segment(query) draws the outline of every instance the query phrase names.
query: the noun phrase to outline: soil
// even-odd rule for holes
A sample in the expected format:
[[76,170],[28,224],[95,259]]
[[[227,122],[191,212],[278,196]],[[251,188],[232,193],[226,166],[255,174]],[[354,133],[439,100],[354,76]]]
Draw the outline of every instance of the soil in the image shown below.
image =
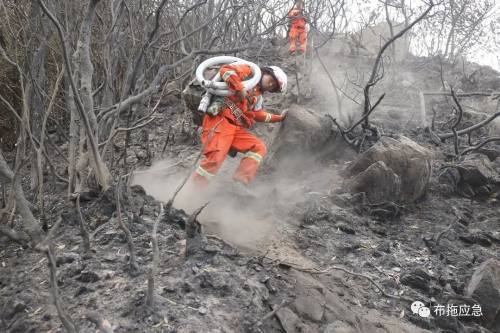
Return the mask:
[[[464,198],[439,182],[437,170],[448,162],[445,152],[452,150],[452,143],[436,147],[422,127],[409,125],[403,129],[400,121],[391,122],[394,107],[381,104],[375,120],[378,124],[386,120],[385,133],[402,133],[435,152],[431,182],[425,196],[415,203],[391,209],[375,209],[364,204],[361,196],[345,192],[343,186],[343,172],[355,154],[335,155],[324,154],[278,170],[266,166],[247,193],[243,193],[233,186],[230,177],[240,157],[227,160],[211,189],[203,195],[187,187],[182,188],[170,213],[160,217],[158,236],[160,259],[156,277],[154,307],[146,305],[147,272],[152,262],[151,232],[162,202],[166,203],[184,178],[191,173],[200,148],[193,130],[186,121],[190,116],[177,101],[163,107],[154,126],[134,135],[136,155],[128,161],[137,167],[131,187],[121,190],[124,220],[132,232],[139,271],[130,269],[126,238],[118,227],[114,188],[103,194],[91,195],[81,203],[83,216],[92,233],[91,253],[83,255],[76,208],[64,199],[64,186],[47,183],[47,222],[50,229],[59,214],[64,219],[54,239],[54,250],[57,257],[57,281],[64,308],[82,332],[96,332],[96,327],[87,317],[96,313],[118,332],[480,332],[495,332],[486,328],[480,317],[432,316],[425,318],[411,312],[411,301],[420,301],[429,306],[466,303],[464,291],[476,267],[490,258],[500,258],[500,206],[494,197],[475,199]],[[0,237],[0,332],[64,332],[51,295],[47,259],[37,252]],[[186,258],[185,224],[190,213],[208,201],[208,205],[199,217],[206,240],[200,252]],[[435,82],[436,76],[416,71],[423,59],[413,59],[403,66],[413,72],[413,81]],[[269,144],[279,125],[264,124],[255,129]],[[322,97],[313,95],[305,104],[319,112],[325,112]],[[277,107],[286,106],[294,100],[270,100]],[[346,57],[339,64],[349,67],[352,61]],[[396,99],[407,91],[399,91],[390,96]],[[148,135],[147,146],[139,138]],[[284,63],[289,70],[294,64]]]

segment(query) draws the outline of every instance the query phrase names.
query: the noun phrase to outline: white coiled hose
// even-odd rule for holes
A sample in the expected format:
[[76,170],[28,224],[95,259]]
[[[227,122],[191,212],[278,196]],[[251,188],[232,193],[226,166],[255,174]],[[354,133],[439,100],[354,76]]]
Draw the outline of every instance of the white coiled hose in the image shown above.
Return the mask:
[[236,57],[228,56],[218,56],[206,60],[199,65],[196,70],[196,78],[202,87],[210,94],[220,96],[229,96],[233,94],[233,92],[229,90],[228,85],[222,81],[219,72],[211,81],[204,78],[203,74],[206,69],[212,66],[234,63],[235,64],[246,64],[250,66],[253,74],[251,78],[242,82],[245,90],[247,91],[255,87],[259,83],[262,74],[259,66],[253,63]]

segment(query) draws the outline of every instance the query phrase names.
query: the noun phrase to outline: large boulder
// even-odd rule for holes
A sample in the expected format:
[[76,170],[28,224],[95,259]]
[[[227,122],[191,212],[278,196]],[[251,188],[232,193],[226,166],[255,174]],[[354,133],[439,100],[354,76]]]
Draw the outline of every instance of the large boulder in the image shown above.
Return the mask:
[[440,175],[439,180],[442,184],[446,184],[455,187],[458,193],[468,196],[475,196],[479,197],[484,196],[489,196],[500,189],[500,174],[496,167],[495,163],[490,161],[485,155],[471,154],[473,155],[468,155],[460,162],[446,167]]
[[371,203],[391,202],[406,203],[414,202],[426,192],[431,173],[431,164],[432,154],[426,149],[407,137],[401,136],[397,138],[383,137],[373,146],[358,157],[347,170],[348,178],[346,182],[347,189],[354,193],[364,192]]
[[500,182],[500,176],[495,169],[493,163],[485,156],[479,155],[472,155],[465,158],[463,162],[456,166],[461,176],[461,181],[466,183],[474,187],[487,185],[492,183],[496,183]]
[[333,128],[333,122],[327,116],[317,113],[319,112],[293,104],[288,108],[288,115],[286,119],[276,130],[270,146],[266,164],[279,168],[298,167],[303,167],[308,158],[312,156],[326,156],[333,157],[342,155],[349,148],[340,135]]
[[482,314],[482,323],[496,333],[500,331],[500,261],[493,259],[489,259],[481,264],[475,271],[472,276],[466,289],[466,296],[471,297],[480,303]]
[[378,161],[370,165],[369,165],[367,169],[354,176],[353,178],[349,180],[348,186],[350,191],[354,193],[359,193],[363,192],[367,194],[370,202],[378,202],[379,200],[388,201],[393,201],[392,198],[395,193],[401,193],[401,181],[399,176],[382,161]]
[[273,151],[274,155],[286,154],[287,152],[308,151],[316,149],[321,145],[325,143],[332,134],[332,121],[325,116],[320,115],[313,110],[309,109],[293,104],[288,110],[288,114],[286,119],[282,124],[272,145],[270,150]]

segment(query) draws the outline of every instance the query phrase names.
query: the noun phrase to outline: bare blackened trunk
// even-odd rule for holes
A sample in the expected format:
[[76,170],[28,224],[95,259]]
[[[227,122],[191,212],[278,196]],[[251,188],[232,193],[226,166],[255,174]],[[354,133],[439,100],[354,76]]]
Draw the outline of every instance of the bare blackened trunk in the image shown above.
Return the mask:
[[[89,140],[95,140],[94,144],[97,146],[99,136],[97,119],[94,110],[94,99],[92,91],[92,79],[94,70],[91,58],[91,46],[92,24],[95,14],[96,7],[100,0],[91,0],[88,6],[86,15],[81,27],[80,34],[75,53],[75,57],[78,61],[80,78],[80,94],[84,109],[88,117],[92,133],[87,135],[87,144],[89,147],[93,144]],[[105,186],[109,177],[109,173],[100,156],[98,151],[94,154],[88,154],[89,162],[93,169],[97,172],[102,171],[102,175],[96,175],[100,178],[101,185]]]
[[[119,33],[119,21],[122,16],[122,0],[113,0],[110,5],[111,17],[112,21],[111,22],[112,29],[109,35],[108,40],[104,47],[104,63],[105,75],[102,99],[102,106],[106,108],[110,107],[114,104],[115,94],[115,90],[114,90],[117,73],[117,67],[119,55],[117,44]],[[113,120],[110,118],[106,118],[101,121],[100,128],[100,136],[103,141],[110,135],[113,125]]]
[[364,95],[364,105],[363,114],[364,118],[363,125],[364,128],[370,128],[368,116],[374,109],[383,96],[372,106],[370,99],[370,89],[383,77],[379,74],[383,54],[386,49],[399,38],[401,37],[415,25],[425,17],[435,5],[433,1],[431,0],[426,10],[418,17],[406,27],[399,32],[382,46],[377,56],[368,82],[365,86],[363,91]]
[[[384,1],[384,6],[386,18],[386,21],[388,25],[390,31],[390,35],[391,39],[394,38],[394,29],[392,21],[390,17],[388,5],[387,0],[385,3]],[[391,46],[391,50],[393,59],[396,59],[396,43],[392,43]]]
[[[3,156],[0,150],[0,180],[10,182],[14,182],[13,187],[14,194],[16,202],[16,210],[21,215],[23,223],[22,226],[30,237],[33,244],[37,244],[41,240],[42,232],[40,225],[33,215],[29,207],[29,203],[26,199],[20,180],[15,178],[15,174],[9,166]],[[23,154],[19,153],[22,149],[18,149],[18,156]],[[19,159],[16,163],[20,163]]]
[[76,170],[78,152],[79,142],[80,134],[79,136],[80,128],[80,118],[75,106],[74,97],[72,90],[70,86],[69,79],[67,75],[65,77],[65,87],[66,95],[65,93],[66,106],[70,114],[69,137],[69,149],[68,147],[69,154],[68,161],[69,159],[68,168],[68,199],[74,193],[77,186],[77,168]]
[[97,139],[98,135],[98,131],[97,120],[94,111],[94,104],[92,92],[92,78],[94,70],[90,55],[91,32],[92,24],[97,4],[100,0],[91,0],[88,7],[87,13],[84,20],[81,25],[80,36],[75,53],[76,53],[79,66],[80,76],[80,92],[82,101],[90,122],[93,133],[92,133]]
[[[93,108],[93,97],[91,88],[92,72],[92,63],[90,68],[91,72],[89,74],[88,62],[84,60],[87,66],[87,72],[83,74],[83,78],[80,83],[84,83],[86,87],[86,96],[82,96],[74,81],[73,72],[70,64],[67,38],[65,38],[63,29],[57,18],[47,8],[42,0],[38,0],[44,12],[56,26],[60,41],[62,44],[63,54],[68,75],[75,98],[78,111],[83,122],[87,138],[89,153],[89,159],[95,172],[97,180],[104,189],[109,188],[109,171],[103,162],[98,149],[98,139],[94,134],[97,130],[97,125]],[[77,52],[82,48],[83,57],[90,59],[90,44],[91,25],[94,15],[96,6],[99,0],[91,0],[87,12],[86,18],[82,24],[81,37],[77,46]],[[92,101],[90,110],[88,107],[89,97]],[[80,45],[80,41],[84,41],[88,43],[87,45]]]
[[[37,3],[32,4],[30,16],[30,23],[28,30],[32,37],[28,45],[27,52],[28,61],[25,71],[28,75],[25,91],[26,95],[27,109],[29,113],[28,117],[30,121],[31,128],[31,132],[35,140],[40,141],[40,137],[44,106],[44,98],[40,90],[45,90],[46,86],[45,60],[46,46],[46,39],[48,35],[43,28],[41,10]],[[42,181],[40,171],[43,166],[43,154],[32,145],[30,156],[31,183],[30,188],[33,192],[37,188]],[[39,37],[37,33],[42,32]]]
[[[407,10],[405,0],[401,0],[401,9],[404,19],[404,28],[405,28],[409,25],[410,21]],[[409,34],[411,33],[408,33],[403,36],[404,40],[404,45],[409,49],[410,44],[409,46],[410,41]]]

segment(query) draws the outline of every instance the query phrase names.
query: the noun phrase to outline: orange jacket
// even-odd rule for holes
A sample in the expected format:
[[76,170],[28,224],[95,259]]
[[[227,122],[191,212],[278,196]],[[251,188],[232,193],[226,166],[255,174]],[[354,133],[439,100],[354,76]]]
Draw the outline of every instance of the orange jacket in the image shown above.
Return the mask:
[[302,9],[301,11],[296,5],[288,12],[288,19],[290,20],[292,28],[305,28],[306,22],[305,18],[302,13]]
[[[247,92],[247,98],[242,101],[241,102],[239,96],[232,96],[226,97],[238,106],[243,112],[244,127],[251,127],[255,121],[260,122],[279,122],[284,118],[280,115],[276,115],[263,111],[263,99],[262,92],[258,84],[251,90]],[[230,90],[237,92],[243,91],[244,87],[242,82],[247,78],[252,76],[251,66],[242,64],[240,65],[223,65],[220,69],[221,78],[227,83]],[[225,108],[221,114],[232,121],[237,124],[237,120],[229,108]]]

